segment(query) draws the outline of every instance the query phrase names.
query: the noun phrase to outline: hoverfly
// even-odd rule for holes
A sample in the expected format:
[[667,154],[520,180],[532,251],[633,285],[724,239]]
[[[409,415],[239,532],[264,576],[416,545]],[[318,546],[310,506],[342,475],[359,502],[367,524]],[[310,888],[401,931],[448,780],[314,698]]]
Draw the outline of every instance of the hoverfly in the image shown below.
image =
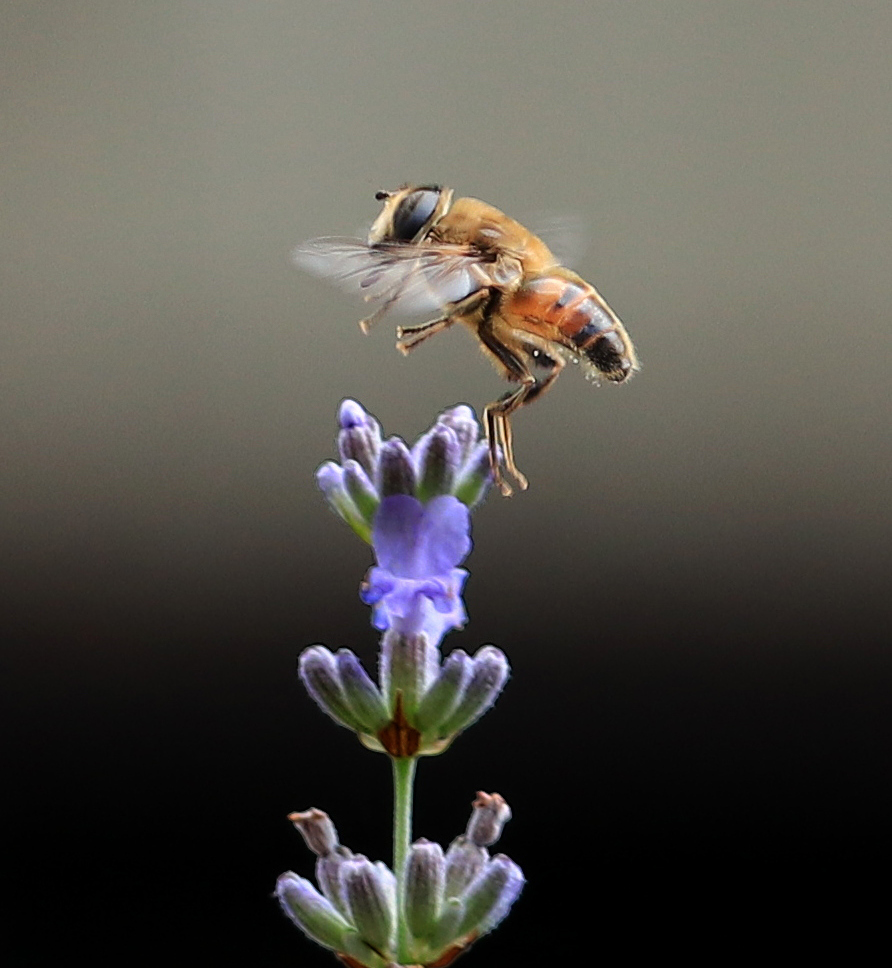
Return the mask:
[[484,408],[493,477],[506,497],[513,491],[501,473],[500,453],[506,470],[522,490],[529,484],[515,465],[510,418],[515,411],[542,395],[555,381],[569,358],[586,366],[589,376],[621,384],[639,368],[635,350],[621,321],[591,284],[560,264],[546,244],[524,226],[483,201],[469,197],[454,199],[452,189],[434,185],[406,185],[395,191],[375,194],[384,207],[372,225],[366,242],[351,238],[312,239],[294,250],[297,264],[362,295],[379,308],[359,324],[364,331],[391,309],[406,313],[437,313],[429,322],[397,328],[397,349],[406,354],[433,335],[460,321],[475,334],[483,351],[507,380],[520,385]]

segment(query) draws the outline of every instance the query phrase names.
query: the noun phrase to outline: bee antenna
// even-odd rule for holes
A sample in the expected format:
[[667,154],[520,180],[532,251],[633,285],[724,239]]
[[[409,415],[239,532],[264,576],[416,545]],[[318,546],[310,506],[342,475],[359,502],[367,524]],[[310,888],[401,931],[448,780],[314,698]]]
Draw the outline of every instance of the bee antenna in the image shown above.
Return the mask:
[[391,197],[391,193],[386,191],[378,191],[375,195],[375,200],[383,200],[387,199]]

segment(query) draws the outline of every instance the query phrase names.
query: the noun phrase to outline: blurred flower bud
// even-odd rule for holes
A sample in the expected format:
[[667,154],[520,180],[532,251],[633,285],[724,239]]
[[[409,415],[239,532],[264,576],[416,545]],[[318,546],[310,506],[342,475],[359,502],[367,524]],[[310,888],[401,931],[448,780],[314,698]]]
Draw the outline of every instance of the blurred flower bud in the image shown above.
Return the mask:
[[353,930],[351,926],[335,909],[312,885],[309,881],[289,871],[281,875],[277,880],[276,894],[284,911],[299,928],[313,940],[325,947],[339,951],[345,950],[347,935]]
[[420,839],[411,846],[407,861],[406,876],[405,911],[409,930],[416,939],[426,940],[435,931],[443,906],[445,886],[445,864],[443,851],[439,844]]
[[341,429],[338,438],[338,447],[342,462],[353,460],[359,463],[370,478],[374,479],[381,448],[381,428],[377,421],[355,401],[346,398],[340,405],[338,417]]
[[326,813],[316,808],[312,808],[303,812],[294,812],[288,815],[289,819],[301,834],[308,848],[318,856],[325,856],[338,846],[337,832],[332,822]]
[[446,870],[446,896],[451,897],[460,897],[468,886],[480,872],[489,860],[489,854],[487,850],[476,844],[463,834],[453,841],[448,850],[445,858]]
[[482,847],[488,847],[495,843],[501,835],[503,826],[511,817],[511,811],[505,800],[497,793],[490,794],[480,791],[472,805],[472,814],[466,830],[467,837],[474,843]]
[[472,883],[463,896],[465,912],[460,925],[459,932],[463,937],[472,933],[482,935],[494,928],[506,915],[522,889],[525,879],[520,868],[504,855],[500,854],[491,860]]
[[474,656],[472,674],[459,703],[453,712],[439,727],[440,734],[455,734],[466,728],[483,714],[495,701],[508,678],[509,666],[505,655],[498,649],[492,646],[483,646]]
[[392,874],[384,865],[372,863],[362,855],[358,855],[343,863],[341,870],[341,877],[344,894],[355,926],[364,941],[380,953],[389,952],[394,945],[396,921],[395,900],[395,887]]
[[381,499],[394,495],[405,495],[414,496],[416,483],[416,475],[410,452],[405,443],[399,437],[391,437],[382,445],[378,469],[378,488]]

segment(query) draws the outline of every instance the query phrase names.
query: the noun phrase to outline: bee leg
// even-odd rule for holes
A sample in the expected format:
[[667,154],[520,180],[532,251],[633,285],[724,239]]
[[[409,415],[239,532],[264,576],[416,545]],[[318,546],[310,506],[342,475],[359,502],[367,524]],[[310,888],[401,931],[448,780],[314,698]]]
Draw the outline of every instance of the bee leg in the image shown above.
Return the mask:
[[[484,333],[489,327],[480,326],[480,335],[485,345],[499,361],[509,379],[517,380],[522,385],[484,408],[490,445],[490,457],[495,480],[504,496],[510,496],[512,491],[500,474],[498,466],[498,449],[501,448],[505,469],[516,481],[521,490],[528,488],[528,481],[515,465],[513,447],[513,433],[509,418],[517,409],[531,402],[547,390],[557,378],[566,363],[562,357],[548,353],[544,341],[541,346],[537,342],[524,350],[530,354],[526,358],[504,346],[492,332]],[[531,372],[528,364],[549,368],[549,372],[544,377],[536,378]],[[537,355],[533,358],[532,350],[537,350]]]
[[448,313],[440,317],[412,327],[397,327],[397,334],[398,340],[396,346],[399,351],[405,355],[426,339],[447,328],[464,317],[471,315],[489,300],[490,296],[489,289],[478,290],[456,303],[450,305]]
[[457,317],[449,315],[426,322],[417,326],[397,328],[397,341],[396,348],[404,355],[408,355],[411,350],[430,337],[447,328],[457,321]]
[[368,335],[373,324],[385,315],[395,301],[397,297],[392,297],[385,302],[370,316],[359,321],[359,327],[364,334]]
[[514,491],[502,477],[500,465],[500,453],[506,469],[516,481],[521,490],[528,488],[528,481],[516,467],[513,454],[513,440],[509,420],[510,414],[522,404],[527,394],[537,382],[523,356],[506,346],[493,331],[492,318],[486,317],[478,328],[478,334],[484,347],[492,356],[506,378],[522,385],[485,407],[484,413],[490,452],[490,460],[494,481],[504,496],[509,497]]

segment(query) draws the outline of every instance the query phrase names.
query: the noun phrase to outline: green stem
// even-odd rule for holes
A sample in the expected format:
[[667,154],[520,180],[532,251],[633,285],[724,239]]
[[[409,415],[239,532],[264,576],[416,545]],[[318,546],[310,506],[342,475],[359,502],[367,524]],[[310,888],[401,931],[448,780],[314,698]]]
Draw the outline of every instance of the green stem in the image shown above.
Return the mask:
[[398,954],[401,961],[408,959],[408,936],[405,914],[405,867],[411,839],[412,827],[413,789],[415,770],[417,761],[416,757],[393,757],[394,805],[393,848],[393,869],[397,883],[397,936]]

